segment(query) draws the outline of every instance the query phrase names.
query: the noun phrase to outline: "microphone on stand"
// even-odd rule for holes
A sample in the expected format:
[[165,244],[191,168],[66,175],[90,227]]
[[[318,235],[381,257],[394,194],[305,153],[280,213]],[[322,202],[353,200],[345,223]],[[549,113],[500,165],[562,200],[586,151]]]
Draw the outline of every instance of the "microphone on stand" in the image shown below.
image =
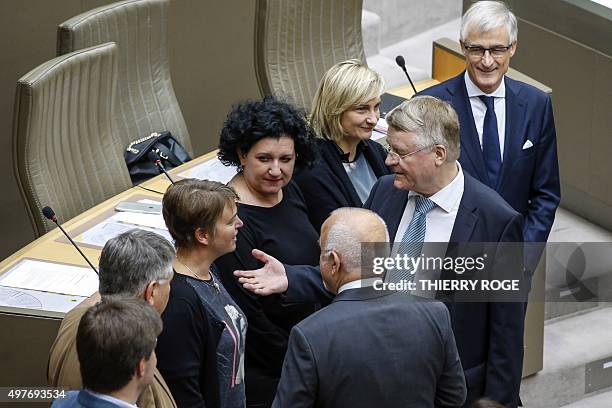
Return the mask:
[[164,165],[162,164],[161,159],[158,154],[155,150],[151,150],[147,155],[147,156],[159,169],[168,179],[173,185],[175,183],[166,170]]
[[407,77],[415,95],[417,91],[406,69],[404,57],[401,55],[397,55],[399,56],[396,56],[395,60],[397,64],[403,71]]
[[56,215],[51,207],[47,206],[42,209],[42,213],[45,217],[51,221],[56,224],[61,231],[76,249],[79,253],[85,260],[93,270],[95,273],[99,275],[98,271],[89,260],[72,239],[62,227],[58,222]]

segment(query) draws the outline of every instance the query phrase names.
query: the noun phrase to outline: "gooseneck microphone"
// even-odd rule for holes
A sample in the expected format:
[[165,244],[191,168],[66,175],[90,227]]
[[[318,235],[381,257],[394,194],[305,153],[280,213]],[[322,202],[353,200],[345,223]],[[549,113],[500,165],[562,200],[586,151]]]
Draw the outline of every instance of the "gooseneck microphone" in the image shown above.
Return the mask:
[[416,95],[417,91],[406,69],[404,57],[401,55],[397,55],[399,56],[396,56],[395,60],[397,64],[403,71],[407,77],[412,88]]
[[147,154],[147,155],[150,161],[152,161],[158,168],[168,179],[173,185],[175,183],[166,170],[164,165],[162,164],[161,159],[156,151],[152,150]]
[[89,260],[72,239],[62,227],[58,222],[56,215],[51,207],[47,206],[42,209],[42,213],[45,217],[51,221],[56,224],[61,231],[72,244],[93,270],[96,274],[100,275],[98,271]]

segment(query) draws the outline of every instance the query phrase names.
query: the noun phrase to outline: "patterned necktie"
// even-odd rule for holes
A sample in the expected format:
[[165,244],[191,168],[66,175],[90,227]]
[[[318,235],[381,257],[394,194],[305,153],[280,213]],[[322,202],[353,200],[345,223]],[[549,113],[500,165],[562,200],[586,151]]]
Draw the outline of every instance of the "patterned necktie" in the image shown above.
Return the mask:
[[488,176],[488,186],[495,189],[497,185],[501,164],[501,155],[497,123],[497,119],[494,108],[494,97],[488,97],[483,95],[478,97],[483,101],[487,108],[484,120],[482,143],[483,156]]
[[[420,196],[415,196],[415,211],[408,227],[403,236],[401,241],[398,246],[397,255],[403,258],[405,253],[408,259],[415,258],[420,257],[426,230],[426,214],[436,206],[434,202],[427,198]],[[386,279],[387,282],[399,282],[404,279],[408,281],[413,281],[415,275],[411,268],[406,269],[396,269],[388,271]],[[408,260],[408,266],[413,264]]]

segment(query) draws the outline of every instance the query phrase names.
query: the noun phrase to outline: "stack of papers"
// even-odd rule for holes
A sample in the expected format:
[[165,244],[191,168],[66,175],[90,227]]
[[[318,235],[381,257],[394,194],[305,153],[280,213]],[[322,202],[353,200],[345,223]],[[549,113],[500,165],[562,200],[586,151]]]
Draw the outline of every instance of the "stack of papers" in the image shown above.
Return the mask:
[[[165,238],[172,244],[173,240],[166,227],[162,214],[147,214],[123,211],[115,214],[109,218],[98,224],[76,237],[74,241],[84,244],[99,247],[103,247],[107,241],[119,235],[132,229],[136,228],[153,232]],[[137,201],[143,203],[153,203],[160,204],[160,202],[145,199]]]

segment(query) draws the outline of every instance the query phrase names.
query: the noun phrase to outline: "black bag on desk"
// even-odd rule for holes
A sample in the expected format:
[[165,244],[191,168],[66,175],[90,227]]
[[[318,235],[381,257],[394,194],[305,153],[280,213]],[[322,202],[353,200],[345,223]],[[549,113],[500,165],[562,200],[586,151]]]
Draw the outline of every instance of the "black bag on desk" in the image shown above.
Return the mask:
[[124,156],[133,185],[139,184],[161,173],[155,164],[147,156],[149,152],[154,151],[159,155],[161,162],[168,171],[192,159],[179,142],[174,139],[170,132],[166,131],[162,132],[154,132],[147,136],[130,143],[125,152]]

